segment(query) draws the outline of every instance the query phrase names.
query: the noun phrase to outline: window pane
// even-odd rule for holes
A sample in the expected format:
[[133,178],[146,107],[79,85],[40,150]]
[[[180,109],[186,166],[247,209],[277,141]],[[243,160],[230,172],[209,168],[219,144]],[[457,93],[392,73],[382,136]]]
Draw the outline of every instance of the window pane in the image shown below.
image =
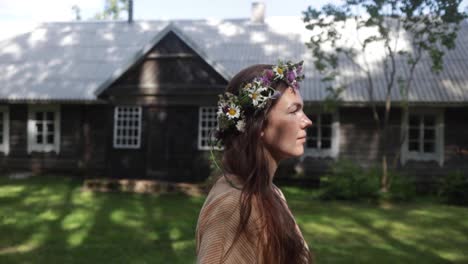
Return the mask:
[[41,144],[43,143],[43,139],[42,135],[38,134],[40,135],[36,135],[36,143]]
[[53,144],[54,142],[54,135],[52,134],[48,134],[47,137],[47,143],[49,144]]
[[43,124],[41,123],[36,123],[36,131],[40,133],[41,132],[43,131]]
[[322,138],[326,137],[329,138],[331,137],[332,130],[330,126],[327,126],[323,127],[322,125]]
[[331,147],[331,140],[329,139],[322,139],[321,142],[322,143],[321,146],[322,149],[330,149]]
[[410,141],[409,144],[409,151],[419,151],[419,142],[417,141]]
[[410,115],[409,122],[409,126],[414,127],[418,127],[419,125],[419,117],[415,115]]
[[48,123],[47,126],[47,132],[54,132],[54,123]]
[[318,133],[317,134],[318,128],[318,127],[314,125],[313,125],[307,128],[307,135],[310,137],[317,137]]
[[36,112],[35,115],[35,119],[39,121],[43,120],[43,112]]
[[116,131],[116,137],[114,140],[115,144],[121,147],[137,147],[139,140],[139,133],[141,132],[139,128],[140,120],[142,113],[138,107],[115,107],[116,114],[116,119],[114,124],[114,128]]
[[434,142],[424,142],[424,150],[422,150],[426,153],[431,153],[435,152],[435,146]]
[[317,125],[317,115],[308,115],[309,119],[312,121],[313,125],[313,126]]
[[48,121],[53,121],[54,119],[54,112],[48,112],[46,113],[47,115],[46,116]]
[[322,114],[321,117],[321,123],[322,127],[324,125],[331,125],[332,121],[332,115],[330,114]]
[[306,143],[306,147],[309,148],[317,148],[317,140],[315,139],[308,138]]
[[435,140],[435,130],[433,129],[424,129],[424,140]]
[[424,118],[424,125],[425,127],[427,126],[431,126],[429,127],[435,126],[435,116],[431,115],[425,115]]
[[409,140],[417,140],[419,137],[419,129],[413,128],[415,129],[411,128],[413,129],[409,129]]

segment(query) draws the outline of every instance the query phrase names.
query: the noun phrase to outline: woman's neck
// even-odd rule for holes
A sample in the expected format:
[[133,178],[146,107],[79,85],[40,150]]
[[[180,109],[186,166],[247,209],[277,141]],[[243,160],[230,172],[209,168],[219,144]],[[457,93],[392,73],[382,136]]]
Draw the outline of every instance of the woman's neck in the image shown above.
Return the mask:
[[267,150],[265,151],[266,157],[267,161],[268,159],[268,163],[269,169],[268,167],[269,173],[269,175],[272,182],[273,180],[273,178],[278,167],[280,160],[281,159],[273,157],[269,151]]

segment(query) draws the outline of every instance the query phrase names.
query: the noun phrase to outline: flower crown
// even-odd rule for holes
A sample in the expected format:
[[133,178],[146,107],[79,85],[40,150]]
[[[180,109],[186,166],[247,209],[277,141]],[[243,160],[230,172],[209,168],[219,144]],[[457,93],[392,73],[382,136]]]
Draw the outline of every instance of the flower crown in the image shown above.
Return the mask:
[[294,64],[289,61],[284,63],[280,61],[273,68],[264,70],[261,76],[254,78],[251,82],[244,84],[237,95],[227,92],[219,96],[217,117],[218,123],[216,138],[220,141],[227,132],[232,131],[245,132],[245,123],[246,115],[255,114],[264,108],[270,99],[276,99],[280,96],[280,92],[271,87],[272,83],[279,81],[285,82],[294,89],[299,89],[299,82],[305,78],[302,69],[303,61]]

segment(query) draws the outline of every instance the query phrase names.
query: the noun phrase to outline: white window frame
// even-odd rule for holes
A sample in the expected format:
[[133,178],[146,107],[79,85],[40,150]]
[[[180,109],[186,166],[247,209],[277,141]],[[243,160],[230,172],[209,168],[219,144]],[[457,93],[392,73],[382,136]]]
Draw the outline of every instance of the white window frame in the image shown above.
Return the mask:
[[[53,152],[60,153],[60,144],[61,132],[60,124],[61,116],[60,105],[28,105],[28,121],[27,125],[28,145],[27,151],[30,155],[33,151],[42,152]],[[54,112],[54,143],[50,144],[44,143],[40,144],[36,143],[36,130],[35,113],[39,112]]]
[[9,107],[7,106],[0,106],[0,112],[4,113],[3,114],[3,127],[0,127],[1,130],[2,128],[3,139],[3,141],[4,142],[0,143],[0,152],[2,152],[6,155],[8,155],[10,150],[9,147],[10,143],[9,138],[9,119],[10,121],[9,114]]
[[[210,150],[211,146],[202,144],[203,142],[207,142],[208,138],[209,137],[204,137],[202,136],[203,132],[209,131],[213,133],[214,133],[218,125],[217,122],[217,112],[218,110],[216,106],[203,106],[199,107],[199,112],[198,133],[198,149],[201,150]],[[203,110],[211,110],[214,115],[208,118],[209,119],[203,119],[207,117],[203,115]],[[216,126],[206,127],[202,127],[203,121],[208,122],[215,122]],[[214,148],[214,149],[218,150],[221,148],[215,147]],[[212,133],[212,140],[214,140],[214,136]]]
[[[334,159],[337,159],[339,155],[340,134],[339,131],[340,127],[339,116],[339,111],[329,112],[325,112],[315,109],[307,109],[306,113],[307,115],[314,114],[320,115],[325,114],[332,114],[332,123],[331,127],[332,131],[331,140],[331,149],[325,149],[311,148],[306,145],[303,156],[306,156],[322,158],[330,157]],[[317,126],[320,124],[312,124],[312,126]]]
[[[403,144],[401,150],[401,156],[400,160],[403,166],[410,160],[423,161],[436,161],[442,167],[444,163],[444,151],[445,153],[444,144],[444,109],[410,109],[409,112],[403,111],[402,122],[402,126],[401,136],[405,138],[403,138]],[[435,115],[435,149],[434,153],[422,153],[414,151],[409,151],[409,115]]]
[[[123,105],[119,106],[115,106],[114,111],[114,115],[113,138],[113,147],[117,149],[139,149],[141,146],[142,124],[142,119],[143,114],[141,106],[127,105]],[[119,130],[118,121],[119,121],[118,117],[119,111],[126,108],[132,108],[137,110],[138,118],[137,120],[134,119],[130,120],[124,120],[127,121],[138,121],[138,127],[131,127],[131,129],[137,129],[137,133],[136,138],[133,136],[122,135],[119,137],[123,137],[127,139],[131,138],[136,140],[137,144],[128,144],[118,143],[119,136],[118,135],[118,128]],[[124,130],[129,128],[128,126],[124,128],[123,126]]]

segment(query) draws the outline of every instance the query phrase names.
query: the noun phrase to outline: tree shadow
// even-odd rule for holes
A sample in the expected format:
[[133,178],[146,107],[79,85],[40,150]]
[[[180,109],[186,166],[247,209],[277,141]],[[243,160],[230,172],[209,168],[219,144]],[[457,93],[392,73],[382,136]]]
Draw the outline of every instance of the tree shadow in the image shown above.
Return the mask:
[[[5,263],[182,263],[193,262],[195,258],[195,245],[194,234],[198,212],[201,207],[203,198],[194,198],[178,194],[161,195],[117,193],[94,193],[81,191],[81,183],[66,179],[46,179],[29,180],[19,183],[4,180],[0,186],[0,214],[2,215],[0,229],[0,262]],[[1,193],[9,188],[8,194]]]

